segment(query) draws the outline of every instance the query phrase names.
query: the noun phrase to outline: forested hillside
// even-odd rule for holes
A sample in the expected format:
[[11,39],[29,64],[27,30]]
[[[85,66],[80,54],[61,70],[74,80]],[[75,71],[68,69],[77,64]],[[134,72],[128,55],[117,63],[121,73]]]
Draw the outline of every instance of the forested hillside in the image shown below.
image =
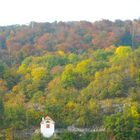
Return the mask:
[[140,20],[130,21],[125,21],[117,20],[114,22],[106,20],[96,22],[92,23],[84,21],[78,22],[71,22],[37,23],[33,22],[28,25],[17,25],[4,27],[0,27],[0,110],[0,130],[6,130],[7,136],[10,137],[13,130],[21,130],[34,127],[39,127],[42,116],[48,115],[55,120],[57,128],[65,128],[69,126],[73,126],[82,128],[103,127],[114,140],[139,140],[140,136],[140,53]]
[[98,21],[93,23],[85,21],[73,22],[66,22],[40,23],[32,22],[28,25],[17,25],[2,27],[0,27],[0,55],[1,59],[2,59],[8,63],[17,64],[21,63],[27,56],[34,55],[42,55],[45,51],[53,52],[61,50],[67,53],[72,53],[81,54],[89,50],[102,49],[107,48],[113,45],[117,46],[121,45],[137,47],[140,43],[139,34],[140,36],[140,20],[136,20],[132,21],[129,20],[125,21],[117,20],[114,22],[107,20]]

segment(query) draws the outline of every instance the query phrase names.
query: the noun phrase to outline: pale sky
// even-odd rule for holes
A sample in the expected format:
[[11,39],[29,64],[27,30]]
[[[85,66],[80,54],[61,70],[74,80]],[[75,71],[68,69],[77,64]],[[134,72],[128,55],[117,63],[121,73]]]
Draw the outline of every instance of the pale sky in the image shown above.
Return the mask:
[[93,22],[94,21],[104,19],[109,19],[111,20],[120,19],[124,20],[129,19],[136,19],[140,18],[140,0],[0,0],[0,25],[21,24],[26,24],[32,21],[41,22],[65,21],[74,21],[85,20]]

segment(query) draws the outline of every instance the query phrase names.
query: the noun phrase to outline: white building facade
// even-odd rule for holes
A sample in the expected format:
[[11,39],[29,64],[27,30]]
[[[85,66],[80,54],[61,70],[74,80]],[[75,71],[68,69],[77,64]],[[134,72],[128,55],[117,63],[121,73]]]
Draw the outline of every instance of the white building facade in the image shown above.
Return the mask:
[[52,135],[53,137],[53,135],[55,131],[55,122],[48,116],[44,117],[46,118],[42,118],[42,120],[40,124],[41,126],[40,130],[42,135],[47,138],[50,138]]

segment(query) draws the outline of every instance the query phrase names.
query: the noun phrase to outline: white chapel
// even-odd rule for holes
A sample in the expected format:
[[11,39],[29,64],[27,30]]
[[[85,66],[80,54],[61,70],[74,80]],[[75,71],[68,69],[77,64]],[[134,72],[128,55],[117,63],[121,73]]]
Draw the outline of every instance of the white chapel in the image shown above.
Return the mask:
[[52,136],[53,136],[55,129],[55,122],[48,116],[44,117],[46,118],[43,117],[41,123],[40,122],[41,128],[40,129],[41,133],[44,137],[48,138]]

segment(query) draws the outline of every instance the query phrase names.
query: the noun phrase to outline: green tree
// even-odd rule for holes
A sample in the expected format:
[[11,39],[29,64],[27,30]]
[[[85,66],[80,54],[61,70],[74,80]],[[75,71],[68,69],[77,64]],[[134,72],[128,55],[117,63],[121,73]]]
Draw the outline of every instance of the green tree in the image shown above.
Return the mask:
[[121,114],[121,112],[114,114],[110,116],[107,116],[105,120],[105,125],[108,132],[113,132],[113,133],[117,140],[129,140],[133,139],[138,140],[140,136],[139,132],[140,126],[140,115],[138,111],[138,106],[134,104],[130,105],[132,106],[126,106],[123,111]]
[[74,68],[72,64],[68,64],[68,66],[67,64],[62,74],[61,80],[62,84],[65,88],[70,87],[74,87],[76,79],[76,71],[75,73]]

